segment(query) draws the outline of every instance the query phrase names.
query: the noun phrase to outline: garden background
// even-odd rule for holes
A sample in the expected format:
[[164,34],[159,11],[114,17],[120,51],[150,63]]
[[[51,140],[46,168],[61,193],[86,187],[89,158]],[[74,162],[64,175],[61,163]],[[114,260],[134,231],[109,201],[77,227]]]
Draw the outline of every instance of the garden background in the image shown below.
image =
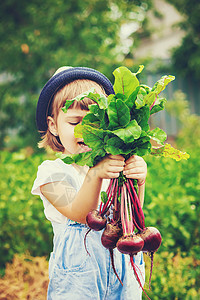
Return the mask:
[[[67,0],[46,0],[42,1],[34,0],[9,0],[0,3],[0,46],[1,50],[0,71],[0,145],[1,149],[0,182],[1,197],[0,202],[0,299],[35,299],[40,300],[46,299],[46,290],[48,282],[48,255],[52,249],[52,231],[50,223],[44,218],[42,201],[30,193],[38,165],[45,159],[55,159],[55,154],[50,151],[45,152],[36,148],[39,138],[35,123],[35,109],[41,88],[58,67],[65,65],[93,67],[104,73],[113,81],[112,71],[117,67],[123,65],[133,71],[137,70],[139,64],[145,65],[141,81],[151,86],[161,75],[170,74],[176,76],[176,80],[168,86],[164,95],[169,100],[166,106],[166,111],[151,119],[151,127],[159,126],[168,132],[168,141],[178,148],[190,154],[190,160],[177,162],[166,158],[145,157],[148,165],[144,211],[147,225],[155,226],[161,231],[163,242],[155,257],[151,291],[148,291],[149,260],[146,256],[147,283],[145,287],[152,300],[163,299],[178,299],[197,300],[200,292],[200,255],[199,248],[200,202],[200,91],[199,87],[200,71],[200,4],[198,0],[126,0],[121,1],[111,0]],[[175,10],[179,16],[178,23],[171,25],[171,33],[168,25],[165,21],[168,13],[167,8]],[[158,41],[166,40],[174,34],[176,43],[166,50],[163,44],[158,45]],[[146,51],[151,44],[153,51]],[[164,12],[159,7],[166,8]]]

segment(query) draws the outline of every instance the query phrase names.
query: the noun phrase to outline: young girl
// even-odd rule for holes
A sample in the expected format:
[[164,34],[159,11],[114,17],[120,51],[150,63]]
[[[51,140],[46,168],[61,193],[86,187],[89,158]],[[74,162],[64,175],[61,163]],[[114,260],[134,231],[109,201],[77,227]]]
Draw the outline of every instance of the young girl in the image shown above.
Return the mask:
[[[124,286],[122,286],[114,273],[112,269],[109,251],[101,245],[101,232],[90,232],[87,237],[87,246],[90,256],[86,251],[84,244],[84,237],[88,229],[86,225],[86,216],[92,209],[97,209],[100,202],[100,191],[106,189],[111,178],[117,178],[122,170],[126,177],[137,179],[139,188],[139,196],[142,206],[144,198],[144,184],[147,172],[146,162],[140,157],[134,155],[126,161],[119,155],[109,155],[92,168],[82,167],[75,164],[67,165],[60,159],[45,161],[39,166],[37,176],[32,189],[32,193],[40,196],[43,201],[45,217],[52,222],[54,234],[54,244],[49,263],[49,283],[47,299],[60,300],[72,299],[74,300],[87,299],[104,300],[102,299],[115,300],[119,299],[126,300],[137,300],[142,299],[142,291],[131,268],[128,255],[121,254],[118,250],[114,248],[114,258],[116,270]],[[39,148],[49,146],[55,151],[70,155],[90,150],[81,138],[74,138],[74,127],[80,123],[88,110],[88,105],[94,102],[86,98],[80,102],[74,102],[65,114],[61,109],[65,103],[66,99],[70,100],[93,87],[97,93],[103,93],[107,95],[114,93],[112,85],[104,75],[92,69],[86,68],[75,68],[63,67],[56,72],[43,88],[38,101],[36,117],[38,129],[42,136],[42,140],[39,144]],[[134,257],[140,279],[144,285],[144,263],[141,251]]]

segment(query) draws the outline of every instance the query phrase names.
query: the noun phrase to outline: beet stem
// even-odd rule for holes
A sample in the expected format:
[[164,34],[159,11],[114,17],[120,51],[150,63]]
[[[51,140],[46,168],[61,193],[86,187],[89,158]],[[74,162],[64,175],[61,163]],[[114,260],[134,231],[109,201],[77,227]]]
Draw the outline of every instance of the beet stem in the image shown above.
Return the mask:
[[135,228],[134,227],[133,218],[132,207],[130,197],[130,195],[127,190],[127,196],[128,202],[130,213],[130,222],[129,220],[130,228],[130,233],[133,234]]
[[111,264],[114,272],[122,286],[123,286],[123,284],[120,278],[119,279],[119,275],[117,273],[114,263],[114,258],[113,249],[109,248],[110,256],[111,260]]
[[111,188],[110,192],[108,196],[108,199],[106,203],[105,205],[104,203],[101,213],[102,217],[107,211],[110,207],[112,203],[112,200],[111,199],[114,193],[116,186],[115,188],[116,184],[116,182],[115,180],[112,186],[112,190]]
[[128,207],[127,198],[125,194],[125,187],[123,184],[122,189],[124,189],[124,198],[125,208],[124,206],[125,212],[125,224],[127,231],[128,236],[131,232],[130,233],[129,222],[129,216]]
[[[106,191],[106,193],[108,196],[109,197],[110,192],[113,182],[114,179],[110,179],[110,182],[108,187]],[[103,206],[106,205],[102,202],[101,201],[100,208],[100,214],[102,214]]]
[[[135,203],[135,201],[133,197],[129,187],[127,183],[125,183],[129,193],[131,200],[133,204],[135,214],[139,215],[139,213],[135,206],[136,206]],[[139,226],[138,222],[136,222],[136,219],[134,215],[133,222],[134,224],[139,231],[140,231],[144,230]],[[140,219],[140,216],[137,217]]]
[[[130,187],[128,184],[128,183],[125,183],[132,201],[134,207],[134,211],[137,217],[138,222],[137,222],[135,217],[134,220],[133,219],[135,225],[139,231],[141,231],[145,229],[144,218],[143,210],[142,209],[136,192],[135,191],[134,186],[132,186],[132,188],[134,195],[134,199],[131,192]],[[139,204],[139,211],[138,208],[138,202]],[[130,183],[131,181],[128,182]],[[139,221],[139,225],[138,223]]]
[[137,273],[137,272],[133,258],[133,255],[130,255],[130,260],[132,267],[134,271],[134,273],[139,284],[142,290],[148,299],[151,300],[145,291],[143,287],[140,279]]
[[124,190],[122,186],[121,191],[121,219],[123,231],[123,234],[126,235],[126,227],[124,215],[125,212],[124,211],[125,207],[124,209]]
[[131,187],[134,194],[134,195],[136,202],[137,206],[138,206],[140,218],[142,221],[143,229],[145,229],[144,219],[145,219],[143,211],[141,205],[140,201],[136,192],[134,186],[131,179],[130,181],[129,179],[129,183]]
[[118,189],[118,181],[117,179],[116,186],[116,191],[114,199],[114,207],[116,211],[117,209],[117,203]]

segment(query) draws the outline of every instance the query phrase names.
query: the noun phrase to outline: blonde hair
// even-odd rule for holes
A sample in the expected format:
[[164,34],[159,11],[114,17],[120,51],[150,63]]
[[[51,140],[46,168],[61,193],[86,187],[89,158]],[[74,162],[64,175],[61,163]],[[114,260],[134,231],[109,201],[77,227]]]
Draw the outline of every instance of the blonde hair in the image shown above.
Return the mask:
[[[64,107],[66,100],[71,100],[82,93],[87,91],[93,87],[95,88],[95,93],[102,93],[106,95],[105,91],[102,86],[93,81],[85,79],[78,79],[66,85],[55,94],[53,100],[49,109],[48,116],[51,116],[57,124],[57,118],[61,108]],[[50,147],[54,151],[59,152],[63,152],[64,148],[58,136],[53,135],[48,128],[46,132],[40,132],[43,134],[42,139],[38,144],[38,148],[46,148]],[[94,101],[88,98],[84,98],[83,100],[79,101],[75,101],[68,109],[76,108],[84,110],[89,110],[88,106],[95,103]]]

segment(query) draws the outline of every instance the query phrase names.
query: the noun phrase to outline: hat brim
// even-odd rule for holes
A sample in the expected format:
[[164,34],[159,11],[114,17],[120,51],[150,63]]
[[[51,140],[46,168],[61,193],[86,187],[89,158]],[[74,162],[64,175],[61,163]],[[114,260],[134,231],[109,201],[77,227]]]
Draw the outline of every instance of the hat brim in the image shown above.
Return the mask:
[[94,81],[103,87],[107,95],[114,94],[113,85],[107,77],[101,73],[93,69],[84,67],[76,67],[72,68],[69,68],[58,73],[51,77],[42,90],[39,97],[36,112],[36,122],[38,130],[41,134],[45,133],[48,127],[47,122],[47,118],[50,106],[54,96],[59,90],[67,84],[75,80],[80,79],[86,79]]

